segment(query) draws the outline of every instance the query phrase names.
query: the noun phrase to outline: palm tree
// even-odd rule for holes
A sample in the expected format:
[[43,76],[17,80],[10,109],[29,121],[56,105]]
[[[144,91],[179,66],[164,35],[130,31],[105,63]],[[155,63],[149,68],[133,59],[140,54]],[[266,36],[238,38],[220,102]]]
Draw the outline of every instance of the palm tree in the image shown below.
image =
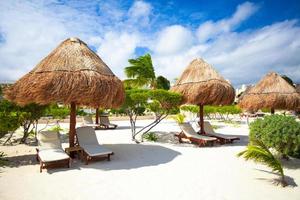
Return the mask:
[[127,84],[132,85],[136,87],[150,86],[151,88],[155,88],[156,86],[156,78],[154,69],[152,64],[152,60],[150,54],[146,54],[143,56],[141,56],[136,59],[129,59],[130,66],[126,67],[125,69],[125,73],[128,78],[126,81]]
[[281,163],[270,151],[263,142],[257,139],[256,140],[252,140],[250,144],[247,147],[247,149],[237,154],[238,157],[242,156],[247,160],[252,160],[266,165],[271,168],[273,172],[276,172],[280,174],[280,178],[279,182],[283,187],[287,186],[287,182],[285,180],[284,172]]

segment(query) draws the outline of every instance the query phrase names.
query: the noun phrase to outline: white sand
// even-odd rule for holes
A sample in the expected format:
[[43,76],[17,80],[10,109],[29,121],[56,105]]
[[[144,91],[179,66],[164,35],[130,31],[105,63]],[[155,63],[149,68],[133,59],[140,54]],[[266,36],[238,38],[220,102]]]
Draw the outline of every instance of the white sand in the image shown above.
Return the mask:
[[[177,125],[170,121],[165,121],[153,130],[164,136],[159,143],[146,142],[142,144],[136,144],[131,141],[130,129],[128,121],[118,121],[119,128],[115,130],[97,131],[98,136],[102,143],[115,152],[111,162],[103,161],[95,162],[85,165],[76,159],[70,169],[57,169],[43,170],[43,173],[39,173],[39,166],[33,158],[34,146],[29,147],[24,145],[0,147],[0,150],[11,156],[15,155],[22,156],[19,160],[25,160],[23,164],[18,167],[8,167],[1,169],[0,178],[0,199],[26,199],[30,200],[39,199],[106,199],[130,200],[155,199],[190,200],[194,199],[221,200],[225,199],[232,200],[269,200],[280,200],[284,199],[293,200],[300,199],[300,186],[282,188],[271,183],[276,176],[266,167],[252,162],[248,162],[236,157],[237,153],[245,148],[247,141],[248,129],[246,125],[235,127],[228,125],[221,127],[217,132],[239,135],[242,140],[230,145],[200,148],[190,144],[177,144],[168,132],[179,131]],[[285,174],[290,177],[288,181],[300,185],[300,160],[291,160],[285,169]],[[138,121],[137,126],[142,126],[150,121]],[[33,159],[31,165],[27,160]],[[173,143],[165,143],[166,139]]]

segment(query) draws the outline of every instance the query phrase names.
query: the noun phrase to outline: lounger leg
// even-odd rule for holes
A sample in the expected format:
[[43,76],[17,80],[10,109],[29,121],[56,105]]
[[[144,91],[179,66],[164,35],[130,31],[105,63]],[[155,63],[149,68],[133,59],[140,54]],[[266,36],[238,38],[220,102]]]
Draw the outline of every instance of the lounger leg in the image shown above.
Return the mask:
[[110,155],[112,154],[108,154],[107,159],[109,162],[110,160]]
[[40,162],[40,173],[42,173],[43,164],[44,163]]

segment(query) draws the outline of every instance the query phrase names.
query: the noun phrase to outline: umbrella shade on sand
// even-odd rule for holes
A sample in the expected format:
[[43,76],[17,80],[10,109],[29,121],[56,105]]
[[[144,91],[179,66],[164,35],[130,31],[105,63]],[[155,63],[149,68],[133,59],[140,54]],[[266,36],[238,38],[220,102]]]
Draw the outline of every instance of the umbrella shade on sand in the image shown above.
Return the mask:
[[215,71],[211,65],[207,63],[202,59],[199,58],[194,60],[190,63],[176,83],[171,89],[172,91],[181,93],[183,96],[182,104],[190,104],[199,105],[200,109],[200,124],[200,133],[205,135],[203,124],[204,121],[203,116],[204,115],[203,110],[204,105],[226,105],[230,104],[234,101],[235,93],[234,89],[231,84],[227,81]]
[[84,42],[77,38],[71,38],[64,41],[46,57],[31,71],[20,79],[5,91],[5,97],[8,99],[21,105],[29,104],[34,102],[43,105],[48,104],[53,102],[57,102],[70,105],[71,110],[70,115],[70,126],[69,141],[70,147],[74,146],[76,121],[76,105],[84,105],[97,108],[99,107],[108,108],[112,108],[117,107],[123,103],[125,96],[123,85],[121,81],[113,73],[97,54],[92,51]]
[[271,72],[264,77],[253,87],[246,93],[242,97],[238,105],[243,109],[251,111],[256,111],[262,108],[267,108],[271,109],[271,113],[274,113],[274,109],[282,109],[293,110],[300,106],[300,97],[299,93],[297,93],[296,89],[292,86],[285,80],[279,75],[277,73]]

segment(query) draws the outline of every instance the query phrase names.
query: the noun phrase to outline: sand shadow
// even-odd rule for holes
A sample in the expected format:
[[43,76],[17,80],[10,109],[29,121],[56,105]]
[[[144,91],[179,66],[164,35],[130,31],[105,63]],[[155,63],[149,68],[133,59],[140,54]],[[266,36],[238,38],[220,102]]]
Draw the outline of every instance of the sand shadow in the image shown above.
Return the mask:
[[[178,132],[169,132],[159,131],[155,131],[155,132],[158,136],[159,137],[158,142],[161,143],[167,143],[180,146],[181,145],[186,144],[184,143],[179,143],[178,138],[174,136],[176,135],[174,134],[178,134]],[[240,138],[240,140],[236,140],[232,142],[234,143],[230,143],[219,145],[221,144],[216,143],[213,147],[223,147],[240,146],[247,146],[249,142],[249,137],[244,135],[231,135],[229,136],[234,136]],[[198,146],[197,144],[196,146]],[[202,146],[201,148],[203,148]]]
[[81,167],[84,168],[91,168],[105,170],[115,170],[134,169],[144,167],[155,166],[167,163],[173,160],[176,156],[181,155],[181,153],[165,147],[157,145],[141,144],[109,144],[104,146],[112,150],[114,154],[111,158],[110,162],[107,161],[91,162],[87,165],[82,164]]
[[8,160],[8,165],[7,163],[6,167],[18,167],[28,165],[34,165],[38,164],[38,161],[36,159],[36,154],[30,154],[26,155],[20,155],[16,156],[6,157],[4,158]]
[[[272,183],[272,184],[276,184],[277,186],[279,183],[279,178],[278,180],[279,174],[274,172],[260,169],[254,169],[256,170],[267,173],[274,175],[275,177],[271,179],[263,178],[257,178],[257,180],[265,180]],[[292,177],[285,175],[285,181],[289,184],[287,185],[291,187],[295,187],[299,186],[297,184]]]
[[[105,129],[108,130],[131,130],[131,126],[119,126],[115,129]],[[142,126],[136,126],[137,129],[140,128],[144,127]]]
[[299,169],[300,167],[300,159],[293,158],[289,158],[289,160],[283,159],[281,159],[281,162],[284,168],[291,169]]

